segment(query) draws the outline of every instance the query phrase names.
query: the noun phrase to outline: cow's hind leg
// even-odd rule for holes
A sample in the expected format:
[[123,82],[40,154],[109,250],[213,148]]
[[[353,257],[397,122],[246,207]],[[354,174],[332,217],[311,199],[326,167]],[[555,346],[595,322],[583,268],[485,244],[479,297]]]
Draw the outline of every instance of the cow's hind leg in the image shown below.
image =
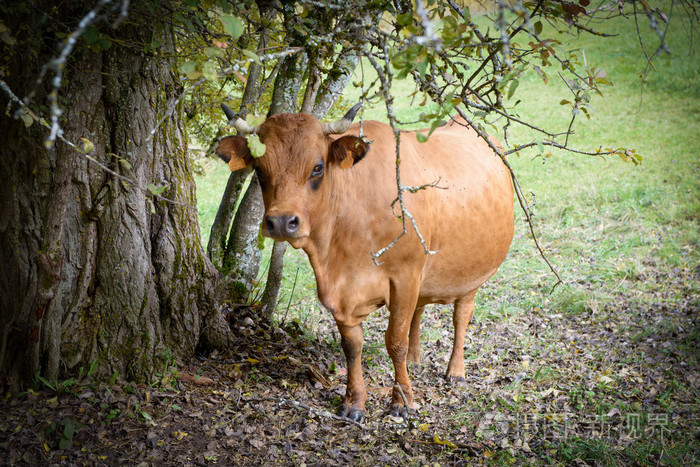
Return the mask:
[[419,338],[421,318],[425,308],[423,307],[417,307],[414,312],[410,328],[408,349],[408,353],[406,358],[408,362],[416,363],[420,363],[421,349]]
[[453,383],[465,382],[464,359],[464,342],[466,329],[472,317],[474,310],[474,300],[476,292],[475,291],[455,301],[453,314],[454,334],[454,342],[451,357],[447,368],[446,377],[447,381]]
[[339,412],[339,416],[346,417],[354,421],[360,422],[365,413],[365,406],[367,395],[362,372],[361,358],[363,343],[363,332],[361,323],[351,327],[338,324],[338,327],[341,334],[341,345],[346,357],[348,374],[345,398]]
[[418,296],[419,285],[417,281],[414,287],[398,289],[392,284],[389,307],[390,312],[389,321],[385,337],[386,348],[395,368],[395,378],[392,396],[391,414],[395,416],[405,416],[408,409],[413,408],[413,394],[407,370],[406,361],[409,345],[409,334]]

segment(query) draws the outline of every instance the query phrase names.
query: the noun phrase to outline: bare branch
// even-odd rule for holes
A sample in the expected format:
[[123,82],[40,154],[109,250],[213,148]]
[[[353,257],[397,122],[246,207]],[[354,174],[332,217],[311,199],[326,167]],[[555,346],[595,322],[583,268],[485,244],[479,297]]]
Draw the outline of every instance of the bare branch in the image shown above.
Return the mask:
[[423,28],[423,36],[414,36],[411,40],[417,44],[434,47],[439,52],[442,47],[442,40],[435,32],[432,22],[428,17],[428,14],[422,0],[415,0],[416,9],[415,11]]
[[57,138],[63,135],[63,131],[60,127],[59,120],[63,112],[58,103],[58,94],[62,84],[63,78],[63,72],[66,67],[66,63],[73,50],[78,39],[89,26],[96,21],[99,11],[112,0],[100,0],[97,5],[82,18],[78,25],[77,29],[73,31],[66,37],[59,55],[45,64],[41,69],[35,85],[37,87],[41,84],[48,70],[53,71],[54,75],[51,83],[52,89],[49,93],[48,97],[50,104],[50,131],[45,143],[48,147],[52,146]]
[[458,107],[457,110],[460,115],[479,135],[489,146],[495,154],[501,159],[511,175],[517,199],[525,216],[534,242],[541,256],[557,279],[552,291],[563,282],[556,269],[549,260],[545,254],[540,244],[534,229],[534,224],[532,218],[532,213],[529,206],[526,202],[521,187],[513,169],[505,157],[502,150],[496,146],[484,132],[474,124],[462,109]]
[[317,416],[331,419],[354,425],[359,428],[365,430],[364,426],[358,422],[345,417],[341,417],[326,411],[314,408],[302,403],[284,398],[280,398],[277,405],[287,405],[299,409],[305,410]]
[[[56,134],[56,139],[60,140],[76,151],[79,154],[108,173],[119,179],[132,185],[146,193],[161,201],[175,205],[179,205],[196,211],[197,207],[193,206],[163,197],[150,191],[148,188],[141,185],[137,182],[114,171],[93,157],[90,153],[85,151],[78,145],[66,139],[61,132]],[[0,79],[0,87],[7,93],[11,100],[17,104],[32,117],[32,119],[50,131],[52,130],[52,126],[46,120],[35,113],[21,100],[14,94],[4,80]]]
[[407,188],[401,184],[400,165],[400,144],[401,134],[396,125],[396,121],[393,110],[393,97],[390,93],[391,82],[392,78],[388,47],[384,36],[383,49],[383,56],[385,63],[385,68],[380,67],[374,57],[368,53],[364,53],[376,71],[382,86],[382,92],[387,111],[389,122],[394,134],[396,151],[396,161],[395,168],[397,188],[397,197],[401,210],[402,231],[390,244],[376,252],[371,254],[374,262],[379,265],[378,259],[392,247],[407,233],[406,224],[406,217],[410,220],[414,230],[420,240],[426,254],[434,255],[437,251],[430,250],[423,237],[413,215],[406,207],[403,195]]

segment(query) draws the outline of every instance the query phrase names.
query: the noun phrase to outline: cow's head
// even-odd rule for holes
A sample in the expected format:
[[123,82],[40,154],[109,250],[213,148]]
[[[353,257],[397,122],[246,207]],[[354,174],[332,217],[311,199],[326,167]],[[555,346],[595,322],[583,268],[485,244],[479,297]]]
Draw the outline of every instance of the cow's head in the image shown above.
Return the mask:
[[321,123],[313,116],[306,114],[280,114],[272,116],[263,123],[253,128],[239,118],[226,106],[222,105],[231,125],[243,134],[258,134],[266,148],[263,156],[253,159],[244,136],[229,136],[222,139],[215,151],[229,166],[232,171],[252,166],[255,170],[262,190],[265,209],[262,231],[263,235],[279,240],[286,240],[296,247],[302,246],[302,239],[308,237],[330,200],[330,177],[334,171],[349,168],[364,157],[369,148],[368,144],[356,136],[349,135],[338,137],[329,136],[346,132],[361,104],[356,104],[341,120],[331,123]]

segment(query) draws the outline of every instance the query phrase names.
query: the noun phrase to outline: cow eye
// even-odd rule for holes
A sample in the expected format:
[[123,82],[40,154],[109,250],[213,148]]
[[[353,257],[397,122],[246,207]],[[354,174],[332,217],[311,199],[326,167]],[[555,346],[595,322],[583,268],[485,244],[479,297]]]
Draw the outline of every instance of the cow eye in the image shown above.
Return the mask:
[[323,173],[324,167],[322,163],[318,163],[320,164],[315,165],[310,176],[311,177],[317,177],[322,175]]

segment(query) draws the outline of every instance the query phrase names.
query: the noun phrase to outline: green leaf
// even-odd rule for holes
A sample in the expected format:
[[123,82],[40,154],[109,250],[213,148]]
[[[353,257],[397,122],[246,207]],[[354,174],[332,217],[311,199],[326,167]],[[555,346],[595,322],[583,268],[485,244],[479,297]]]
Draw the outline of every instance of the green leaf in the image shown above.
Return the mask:
[[542,32],[543,28],[543,25],[541,21],[537,21],[534,25],[535,34],[538,35]]
[[0,39],[7,44],[11,46],[15,45],[17,41],[16,39],[9,34],[9,30],[0,20]]
[[217,68],[216,63],[209,61],[204,63],[202,69],[202,73],[208,81],[215,81],[218,79]]
[[413,15],[412,11],[409,12],[401,14],[396,17],[397,24],[400,26],[405,26],[411,23],[413,19]]
[[88,45],[94,44],[98,40],[99,34],[99,33],[97,29],[94,25],[89,27],[83,32],[82,36],[85,41]]
[[104,51],[108,50],[111,46],[112,43],[110,38],[104,34],[100,34],[100,35],[97,41],[97,45]]
[[205,51],[205,55],[210,58],[222,58],[226,55],[225,54],[224,50],[218,47],[208,47],[203,51]]
[[265,144],[261,142],[257,134],[250,134],[246,135],[247,143],[253,157],[256,158],[263,156],[265,152],[266,148]]
[[510,84],[510,85],[507,97],[510,100],[513,96],[519,84],[519,82],[517,79],[513,79]]
[[427,141],[428,141],[428,135],[425,134],[420,132],[417,132],[416,134],[416,138],[419,142],[423,143]]
[[157,196],[163,193],[166,187],[164,186],[157,186],[153,183],[149,183],[147,186],[148,189],[152,194]]
[[242,21],[238,18],[234,16],[230,15],[223,15],[219,18],[221,22],[224,30],[234,41],[239,38],[243,32],[244,28]]
[[537,74],[541,77],[545,84],[545,85],[548,84],[548,78],[545,72],[538,66],[534,66],[534,69]]
[[247,124],[252,128],[261,124],[267,119],[264,115],[257,116],[252,114],[248,114],[245,119]]
[[26,109],[23,109],[23,110],[20,117],[23,122],[27,128],[31,126],[33,124],[34,120],[30,114]]
[[93,375],[95,372],[98,366],[99,361],[96,359],[91,362],[90,367],[87,374],[88,377]]
[[141,411],[140,413],[143,418],[148,421],[152,421],[152,416],[146,412],[145,411]]
[[188,74],[193,72],[196,71],[197,62],[195,61],[188,61],[183,63],[178,66],[178,72],[182,74]]
[[43,377],[37,374],[37,379],[47,386],[49,388],[56,392],[57,388],[56,384],[53,384]]
[[262,62],[258,56],[258,55],[253,52],[246,49],[243,49],[242,51],[244,55],[250,59],[251,59],[257,64],[262,66]]
[[59,449],[65,450],[70,449],[73,445],[73,437],[75,430],[75,426],[72,421],[68,419],[65,419],[60,423],[64,425],[64,429],[59,442]]
[[82,143],[82,150],[87,154],[91,153],[95,148],[94,143],[93,143],[89,140],[86,138],[80,138],[80,139]]

